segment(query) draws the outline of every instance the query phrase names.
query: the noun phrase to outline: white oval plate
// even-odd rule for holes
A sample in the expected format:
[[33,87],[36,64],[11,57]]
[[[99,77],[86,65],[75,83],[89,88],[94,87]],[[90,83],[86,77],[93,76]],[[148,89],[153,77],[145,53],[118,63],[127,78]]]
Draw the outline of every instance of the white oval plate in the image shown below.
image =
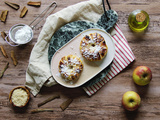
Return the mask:
[[[69,88],[73,88],[78,87],[82,85],[88,81],[95,76],[109,65],[112,61],[115,55],[115,46],[112,37],[106,32],[100,29],[87,29],[79,34],[63,46],[57,51],[55,53],[52,58],[51,63],[51,72],[53,76],[57,83],[61,84],[61,85]],[[108,51],[106,56],[101,61],[91,62],[82,57],[82,56],[79,49],[80,44],[81,40],[84,36],[95,32],[96,32],[102,35],[104,38],[108,47]],[[74,83],[72,84],[68,82],[65,81],[61,76],[59,72],[59,68],[58,67],[60,59],[64,56],[67,56],[71,54],[77,56],[82,60],[84,67],[79,79]]]

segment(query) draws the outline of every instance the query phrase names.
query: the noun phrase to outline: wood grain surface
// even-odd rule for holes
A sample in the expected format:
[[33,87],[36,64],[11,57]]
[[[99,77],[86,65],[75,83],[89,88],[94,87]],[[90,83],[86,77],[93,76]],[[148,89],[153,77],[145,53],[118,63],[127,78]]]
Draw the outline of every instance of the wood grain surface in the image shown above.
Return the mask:
[[[12,47],[7,44],[0,35],[0,45],[3,45],[9,57],[10,58],[5,58],[0,51],[0,71],[4,68],[6,63],[9,62],[9,67],[4,74],[3,78],[0,79],[0,120],[44,120],[112,120],[160,120],[160,10],[159,8],[160,4],[160,0],[109,0],[111,5],[112,9],[116,10],[119,16],[118,23],[128,41],[129,44],[136,58],[136,60],[108,83],[94,95],[90,97],[84,92],[82,88],[71,89],[65,88],[59,85],[54,86],[49,88],[43,87],[37,97],[33,97],[31,94],[31,99],[29,103],[25,108],[21,109],[13,108],[9,101],[9,92],[14,88],[18,86],[23,86],[25,83],[25,73],[28,65],[30,54],[32,49],[35,44],[40,32],[45,21],[44,20],[38,25],[34,31],[34,37],[32,41],[28,44],[24,46],[16,47]],[[20,4],[20,9],[16,11],[5,4],[4,0],[0,0],[0,13],[4,10],[9,10],[9,12],[6,23],[0,22],[0,32],[4,31],[7,33],[12,26],[18,23],[23,23],[28,24],[40,13],[53,1],[47,0],[41,1],[42,3],[41,7],[38,8],[26,5],[29,0],[9,0],[12,2]],[[150,23],[148,28],[146,32],[141,36],[137,36],[129,29],[127,20],[130,12],[136,9],[142,9],[148,12],[150,19]],[[141,87],[134,84],[132,78],[132,73],[135,68],[140,65],[144,65],[148,66],[152,70],[153,76],[151,83],[147,86]],[[137,111],[131,112],[124,110],[121,104],[122,95],[127,91],[132,90],[140,94],[142,100],[140,108]],[[43,112],[32,114],[29,112],[33,109],[36,109],[38,104],[47,98],[52,96],[55,94],[59,94],[61,99],[56,99],[40,107],[41,108],[54,109],[54,112]],[[56,0],[58,6],[53,13],[54,13],[66,7],[86,0]],[[73,98],[73,101],[65,111],[62,111],[60,107],[61,104],[69,98]],[[18,65],[14,66],[12,61],[10,55],[11,50],[14,50],[16,57],[18,60]],[[18,17],[22,8],[25,6],[29,9],[27,15],[23,18]]]

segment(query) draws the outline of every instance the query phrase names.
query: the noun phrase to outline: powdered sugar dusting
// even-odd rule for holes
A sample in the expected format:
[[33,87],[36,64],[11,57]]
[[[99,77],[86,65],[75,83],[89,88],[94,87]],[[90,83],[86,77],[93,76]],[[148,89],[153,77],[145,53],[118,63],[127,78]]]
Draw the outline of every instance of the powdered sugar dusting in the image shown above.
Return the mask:
[[20,43],[21,44],[28,42],[32,37],[32,31],[30,27],[26,25],[21,28],[22,29],[17,30],[17,32],[15,34],[15,38],[16,42]]
[[75,75],[76,73],[75,74],[75,69],[74,68],[81,63],[75,58],[71,58],[71,59],[67,61],[65,59],[64,62],[64,66],[63,64],[59,67],[61,67],[61,72],[62,74],[65,73],[68,75]]
[[104,41],[104,37],[103,39],[100,35],[97,34],[99,33],[92,33],[88,35],[87,35],[82,39],[81,43],[80,47],[81,45],[81,52],[84,57],[88,59],[95,59],[93,60],[97,59],[101,59],[99,58],[100,56],[99,52],[103,50],[101,49],[105,49],[100,43]]
[[69,56],[65,57],[65,59],[61,59],[62,61],[60,65],[59,66],[61,75],[67,80],[72,81],[72,79],[76,79],[79,75],[77,74],[80,74],[82,70],[83,67],[81,67],[82,64],[80,60],[79,59],[79,58],[71,56],[67,57]]

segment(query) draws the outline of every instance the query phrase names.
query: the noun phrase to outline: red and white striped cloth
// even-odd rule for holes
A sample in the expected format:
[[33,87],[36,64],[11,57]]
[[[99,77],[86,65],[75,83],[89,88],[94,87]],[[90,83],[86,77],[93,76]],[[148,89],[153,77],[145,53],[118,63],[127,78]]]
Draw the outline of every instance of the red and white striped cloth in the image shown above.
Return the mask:
[[128,44],[128,43],[119,26],[118,25],[117,23],[114,28],[115,32],[115,35],[113,36],[112,37],[115,44],[115,49],[116,53],[115,54],[115,58],[114,58],[112,63],[110,69],[105,77],[100,81],[96,83],[91,86],[87,87],[83,87],[83,88],[88,95],[90,96],[94,94],[95,93],[109,81],[115,76],[119,73],[125,68],[132,62],[135,60],[135,57],[131,49]]

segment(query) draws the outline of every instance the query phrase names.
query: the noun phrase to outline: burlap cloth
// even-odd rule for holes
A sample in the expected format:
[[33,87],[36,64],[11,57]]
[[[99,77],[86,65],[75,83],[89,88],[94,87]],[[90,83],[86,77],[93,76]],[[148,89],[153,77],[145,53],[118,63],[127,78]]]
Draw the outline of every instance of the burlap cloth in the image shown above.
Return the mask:
[[42,86],[44,85],[49,87],[53,85],[57,84],[51,74],[50,67],[48,59],[48,49],[50,40],[52,36],[56,31],[57,30],[64,25],[70,22],[80,20],[87,20],[96,23],[99,19],[103,13],[102,0],[88,0],[90,1],[81,2],[77,4],[70,6],[58,12],[47,17],[46,21],[42,29],[38,38],[37,42],[33,48],[33,49],[30,56],[29,63],[26,73],[26,81],[25,86],[28,87],[33,95],[36,96],[39,92]]

